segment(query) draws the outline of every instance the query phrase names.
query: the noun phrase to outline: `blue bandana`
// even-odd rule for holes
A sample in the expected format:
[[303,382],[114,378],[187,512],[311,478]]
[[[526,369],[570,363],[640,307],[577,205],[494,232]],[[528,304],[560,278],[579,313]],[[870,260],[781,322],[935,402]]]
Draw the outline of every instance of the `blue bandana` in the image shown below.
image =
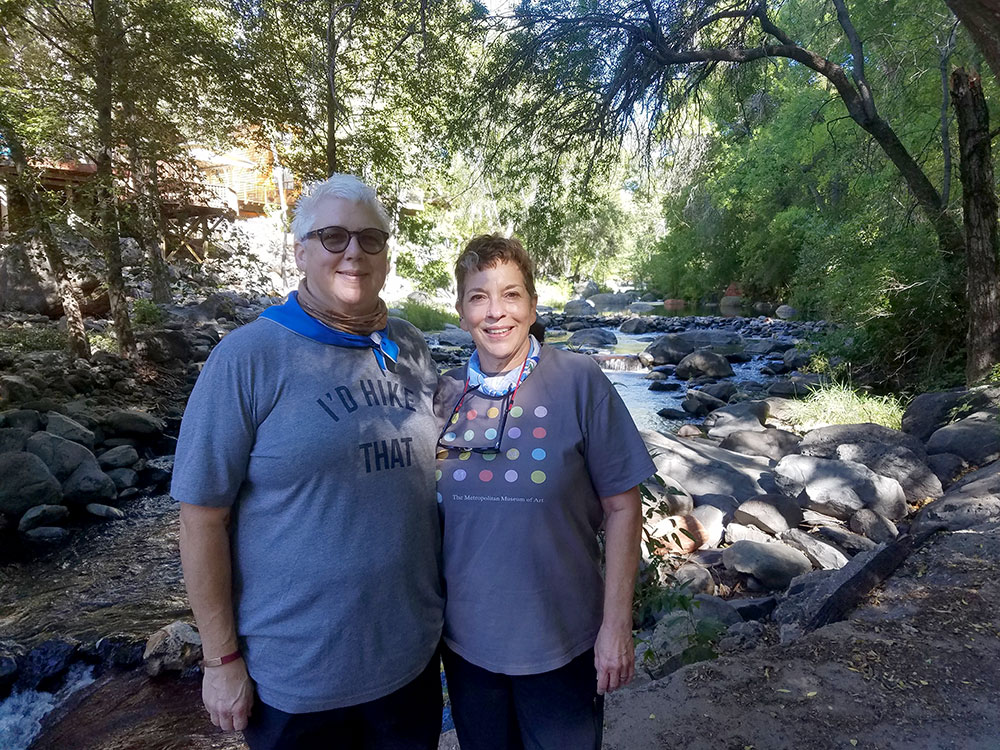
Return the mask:
[[467,389],[478,389],[490,397],[498,397],[514,390],[530,373],[538,363],[540,351],[540,345],[534,337],[529,335],[530,347],[527,359],[523,368],[515,368],[501,375],[493,376],[487,376],[482,373],[478,351],[474,351],[467,365]]
[[292,291],[284,304],[270,307],[263,311],[259,317],[270,320],[293,332],[323,344],[352,348],[371,348],[378,364],[383,372],[390,371],[394,372],[399,353],[399,346],[389,338],[388,326],[380,331],[376,331],[367,336],[352,334],[337,330],[326,325],[307,314],[298,303],[297,292]]

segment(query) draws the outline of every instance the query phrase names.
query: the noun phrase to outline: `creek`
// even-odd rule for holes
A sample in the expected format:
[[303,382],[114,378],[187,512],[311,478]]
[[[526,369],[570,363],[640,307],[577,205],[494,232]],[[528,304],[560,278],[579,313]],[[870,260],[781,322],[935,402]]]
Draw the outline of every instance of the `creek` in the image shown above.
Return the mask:
[[[183,586],[177,550],[177,508],[168,494],[144,496],[127,504],[125,520],[77,529],[68,545],[31,557],[18,550],[0,550],[0,642],[10,640],[47,658],[49,644],[70,648],[72,667],[64,679],[50,680],[49,691],[17,690],[0,705],[0,750],[71,750],[98,747],[105,750],[176,748],[242,748],[240,740],[222,734],[208,723],[200,704],[199,678],[192,674],[181,678],[151,679],[140,669],[102,669],[110,662],[135,666],[147,636],[174,620],[191,618]],[[682,380],[675,391],[652,391],[635,355],[661,334],[628,335],[609,328],[619,339],[602,366],[624,400],[640,429],[675,431],[681,422],[656,415],[664,407],[679,409],[685,393]],[[748,362],[734,363],[734,382],[762,382],[763,358],[755,356]],[[546,342],[557,346],[566,336],[551,336]]]

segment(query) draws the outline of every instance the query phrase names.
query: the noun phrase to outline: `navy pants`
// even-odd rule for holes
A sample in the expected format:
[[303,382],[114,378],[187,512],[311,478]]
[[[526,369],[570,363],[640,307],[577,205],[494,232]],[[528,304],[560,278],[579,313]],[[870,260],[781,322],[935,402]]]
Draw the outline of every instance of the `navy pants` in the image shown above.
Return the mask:
[[603,696],[597,696],[593,649],[589,650],[563,667],[540,674],[512,676],[491,672],[470,663],[444,646],[443,657],[455,725],[462,750],[600,750],[603,733]]
[[440,738],[443,706],[438,653],[435,654],[425,670],[411,682],[387,696],[359,705],[311,713],[288,714],[256,700],[244,737],[251,750],[437,750]]

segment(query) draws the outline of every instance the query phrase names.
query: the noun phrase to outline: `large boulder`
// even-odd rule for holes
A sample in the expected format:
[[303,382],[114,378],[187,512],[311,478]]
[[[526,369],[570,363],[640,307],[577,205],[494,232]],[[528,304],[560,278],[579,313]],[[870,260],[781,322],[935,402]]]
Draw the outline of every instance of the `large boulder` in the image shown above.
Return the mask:
[[90,462],[97,468],[97,461],[93,454],[86,448],[78,443],[48,432],[37,432],[26,441],[26,450],[41,459],[59,482],[65,482],[81,464]]
[[579,297],[585,300],[601,292],[598,284],[592,280],[588,280],[585,282],[579,282],[574,285],[574,291]]
[[684,440],[675,436],[651,431],[641,431],[642,436],[649,448],[658,473],[675,478],[696,500],[702,495],[730,495],[740,501],[766,493],[770,485],[767,480],[772,476],[767,459],[733,453],[699,441]]
[[95,502],[102,503],[114,500],[117,496],[118,490],[113,479],[101,470],[96,459],[82,462],[63,483],[62,487],[65,504],[84,505]]
[[667,334],[656,339],[644,350],[644,358],[654,365],[677,364],[689,354],[694,351],[694,345],[690,343],[676,334]]
[[803,553],[816,568],[823,570],[833,570],[841,568],[849,561],[849,557],[834,545],[825,541],[815,534],[811,534],[797,528],[792,528],[779,533],[778,538],[783,542]]
[[932,454],[937,453],[950,453],[959,456],[973,466],[983,466],[1000,458],[1000,420],[996,414],[982,411],[936,430],[927,441],[927,452]]
[[599,347],[605,347],[617,345],[618,341],[617,337],[611,332],[607,330],[599,328],[593,328],[575,331],[570,337],[567,343],[572,346]]
[[202,645],[200,635],[190,624],[179,621],[175,621],[152,634],[147,641],[143,657],[148,675],[155,677],[165,672],[182,672],[195,665],[202,657]]
[[62,496],[60,484],[42,460],[34,454],[25,452],[0,453],[0,477],[4,477],[0,484],[0,513],[19,516],[34,506],[43,505],[58,504]]
[[[719,447],[724,449],[748,455],[762,456],[777,461],[788,455],[797,453],[800,439],[797,435],[783,430],[771,428],[759,429],[743,430],[730,432],[723,440]],[[709,436],[715,438],[718,434],[716,428],[709,429]]]
[[135,436],[149,438],[162,433],[165,427],[163,421],[143,411],[137,410],[122,410],[109,413],[104,419],[104,425],[107,432],[113,435]]
[[599,293],[589,297],[587,301],[592,304],[597,312],[616,311],[622,311],[628,308],[629,304],[634,301],[634,296],[627,293]]
[[958,389],[920,394],[911,401],[903,415],[901,429],[922,441],[925,441],[937,430],[953,421],[956,413],[969,413],[1000,405],[1000,388],[989,387],[973,389]]
[[738,523],[754,526],[773,535],[798,526],[803,520],[803,513],[795,500],[782,495],[768,494],[746,500],[735,511],[734,518]]
[[182,330],[161,329],[157,330],[139,332],[136,337],[137,348],[139,355],[152,362],[160,364],[181,363],[189,361],[192,356],[192,345]]
[[19,428],[6,428],[0,427],[0,453],[9,452],[16,452],[25,450],[26,444],[32,433],[30,431]]
[[63,505],[36,505],[27,510],[20,519],[18,525],[18,531],[24,533],[40,526],[59,526],[69,518],[69,509]]
[[695,351],[683,358],[677,365],[676,376],[682,379],[703,376],[718,378],[729,377],[733,375],[733,368],[725,357],[709,350],[704,349]]
[[49,411],[46,416],[47,420],[46,431],[79,444],[92,451],[95,443],[95,434],[77,421],[54,411]]
[[688,330],[677,334],[679,338],[689,343],[695,348],[704,347],[725,347],[742,346],[743,342],[742,336],[734,331],[708,328]]
[[651,327],[651,323],[649,318],[641,317],[634,317],[626,320],[620,325],[619,329],[622,333],[631,334],[642,334],[647,332]]
[[787,304],[783,304],[776,307],[775,314],[779,319],[786,320],[795,319],[798,315],[798,311],[793,307]]
[[913,533],[938,527],[953,530],[967,529],[984,523],[1000,521],[1000,460],[980,472],[976,480],[952,488],[940,498],[921,509],[913,524]]
[[904,489],[908,503],[914,503],[923,499],[940,497],[943,492],[940,480],[922,460],[908,448],[901,445],[880,445],[871,442],[859,444],[846,443],[837,447],[837,458],[843,461],[851,461],[863,464],[878,474],[896,479]]
[[588,301],[584,299],[569,300],[565,305],[563,311],[565,315],[576,316],[592,315],[596,313],[595,307]]
[[691,389],[687,391],[685,400],[681,404],[683,410],[695,416],[703,416],[714,410],[725,406],[725,402],[715,397],[704,391]]
[[752,576],[765,587],[772,590],[783,589],[797,576],[812,570],[812,564],[803,553],[780,542],[762,543],[745,540],[736,542],[723,551],[723,562],[726,568]]
[[802,455],[831,459],[837,457],[837,448],[844,444],[852,444],[866,447],[872,445],[884,448],[890,446],[901,446],[908,449],[921,460],[927,455],[922,443],[916,438],[900,431],[872,423],[846,425],[833,425],[814,429],[807,433],[799,445],[799,450]]
[[898,529],[892,521],[869,509],[861,509],[852,516],[849,522],[851,530],[868,538],[877,543],[888,543],[894,540],[898,535]]
[[138,453],[134,447],[130,445],[120,445],[100,454],[97,458],[102,469],[108,469],[129,468],[135,465],[139,459]]
[[852,462],[831,460],[802,455],[790,455],[781,459],[774,468],[775,480],[785,493],[792,496],[798,495],[801,506],[845,520],[862,508],[869,508],[892,520],[901,519],[907,512],[904,490],[897,480],[878,475],[862,464]]
[[42,429],[41,417],[38,411],[33,409],[12,409],[0,412],[0,428],[14,428],[23,429],[33,433]]
[[474,342],[471,334],[460,328],[448,328],[438,333],[438,342],[442,345],[460,347],[469,346],[473,346]]

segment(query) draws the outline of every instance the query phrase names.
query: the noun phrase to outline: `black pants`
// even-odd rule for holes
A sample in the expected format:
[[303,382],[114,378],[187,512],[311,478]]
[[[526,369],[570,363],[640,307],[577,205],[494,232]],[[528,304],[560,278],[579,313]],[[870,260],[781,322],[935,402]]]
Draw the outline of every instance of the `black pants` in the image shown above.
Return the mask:
[[435,654],[425,670],[411,682],[387,696],[362,704],[332,710],[290,715],[256,700],[244,736],[251,750],[437,750],[441,729],[443,704],[440,676],[439,656]]
[[512,676],[490,672],[470,663],[444,646],[443,657],[453,716],[462,750],[600,750],[603,733],[603,696],[597,696],[593,649],[588,651],[561,668],[540,674]]

